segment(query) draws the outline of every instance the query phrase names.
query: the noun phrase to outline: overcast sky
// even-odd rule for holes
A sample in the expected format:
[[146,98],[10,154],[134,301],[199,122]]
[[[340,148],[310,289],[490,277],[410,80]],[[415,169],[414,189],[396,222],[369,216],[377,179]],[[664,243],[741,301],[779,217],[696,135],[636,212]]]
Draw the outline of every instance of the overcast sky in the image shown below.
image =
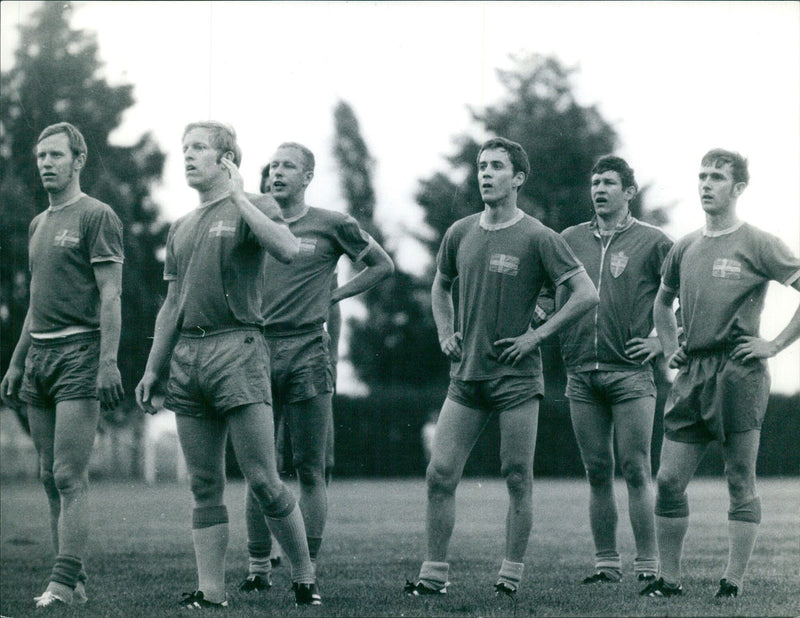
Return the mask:
[[[227,121],[236,127],[244,153],[242,171],[250,190],[256,191],[260,169],[281,140],[302,141],[316,152],[319,168],[307,195],[311,204],[343,210],[332,154],[333,109],[340,98],[352,104],[376,163],[377,216],[402,264],[413,269],[423,264],[415,245],[404,239],[404,229],[419,227],[421,216],[413,198],[419,180],[447,167],[443,157],[453,152],[453,136],[473,130],[467,108],[499,103],[504,93],[496,78],[496,69],[513,67],[508,55],[529,52],[551,55],[578,69],[573,81],[579,102],[596,105],[621,136],[619,154],[630,160],[640,183],[652,185],[648,195],[651,205],[673,205],[667,232],[678,237],[704,224],[696,192],[696,173],[702,153],[717,145],[738,150],[750,158],[752,182],[738,204],[740,216],[781,237],[797,255],[800,245],[800,2],[255,2],[77,2],[72,26],[97,32],[106,78],[113,83],[133,83],[137,102],[112,138],[127,144],[151,130],[168,156],[163,185],[156,194],[169,221],[196,206],[196,194],[185,186],[180,153],[181,132],[188,121],[211,118]],[[2,1],[2,68],[7,71],[17,44],[16,25],[26,20],[34,3]],[[771,286],[762,333],[771,338],[786,324],[797,305],[798,294]],[[776,390],[800,390],[800,345],[796,343],[770,363]]]

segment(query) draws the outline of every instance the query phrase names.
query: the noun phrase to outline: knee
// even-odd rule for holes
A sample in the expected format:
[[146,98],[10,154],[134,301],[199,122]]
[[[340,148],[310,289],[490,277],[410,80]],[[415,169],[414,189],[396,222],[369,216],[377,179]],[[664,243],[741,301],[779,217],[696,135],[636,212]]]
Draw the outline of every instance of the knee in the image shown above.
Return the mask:
[[296,458],[293,463],[300,483],[307,486],[313,486],[324,483],[325,473],[325,468],[324,457],[316,458],[303,457],[301,458]]
[[682,486],[674,480],[659,474],[657,481],[657,489],[655,505],[655,515],[662,517],[680,518],[689,516],[689,507],[688,498]]
[[755,497],[755,474],[753,469],[749,466],[745,464],[734,462],[728,462],[725,467],[725,471],[730,495],[734,502],[743,502],[751,500]]
[[217,474],[206,471],[200,472],[196,471],[190,473],[190,488],[196,504],[201,505],[206,505],[221,504],[223,500],[224,488],[224,478],[221,474]]
[[628,486],[634,488],[638,488],[646,486],[650,483],[651,473],[649,461],[643,458],[638,458],[634,460],[629,459],[621,461],[621,470],[624,478]]
[[48,496],[57,495],[58,491],[55,480],[54,474],[51,466],[49,465],[40,464],[40,480],[42,483]]
[[429,496],[446,495],[450,495],[454,494],[458,483],[458,477],[453,470],[435,463],[431,462],[427,468],[426,477],[427,488]]
[[515,495],[529,493],[532,488],[532,476],[533,478],[532,467],[516,462],[504,464],[501,467],[501,473],[505,481],[510,494]]
[[584,466],[588,482],[593,487],[603,487],[611,484],[613,476],[613,467],[611,462],[596,460],[594,461],[586,462]]
[[[51,476],[52,487],[60,494],[68,494],[88,487],[88,475],[75,470],[73,467],[65,464],[55,464]],[[47,482],[45,486],[47,489]]]

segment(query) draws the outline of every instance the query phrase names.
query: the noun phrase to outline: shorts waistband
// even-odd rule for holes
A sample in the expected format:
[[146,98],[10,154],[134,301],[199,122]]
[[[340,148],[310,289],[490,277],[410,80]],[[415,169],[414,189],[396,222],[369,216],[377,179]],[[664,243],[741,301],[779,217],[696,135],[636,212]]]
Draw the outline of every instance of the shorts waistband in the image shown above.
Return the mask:
[[696,357],[701,358],[720,356],[729,356],[735,349],[735,344],[726,344],[726,345],[689,351],[686,352],[688,357]]
[[293,329],[280,329],[268,326],[263,328],[264,335],[271,338],[292,337],[320,333],[324,332],[323,326],[321,325],[315,325]]
[[41,339],[42,338],[31,337],[31,345],[42,348],[48,348],[87,341],[87,342],[99,340],[101,335],[99,330],[97,331],[82,332],[60,337],[47,338]]
[[261,333],[263,332],[261,328],[254,326],[246,326],[242,326],[208,329],[204,329],[198,326],[186,329],[182,329],[180,332],[181,337],[200,339],[235,332],[254,332]]

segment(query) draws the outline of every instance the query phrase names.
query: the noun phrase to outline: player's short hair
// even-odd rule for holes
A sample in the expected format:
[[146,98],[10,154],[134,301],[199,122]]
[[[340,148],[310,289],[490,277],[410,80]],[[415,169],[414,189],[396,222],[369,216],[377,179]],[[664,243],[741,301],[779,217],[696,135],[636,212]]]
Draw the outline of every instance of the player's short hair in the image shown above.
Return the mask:
[[633,186],[638,191],[638,186],[635,179],[634,171],[623,158],[608,154],[600,157],[596,162],[591,171],[592,175],[604,173],[610,171],[616,172],[619,174],[623,189]]
[[222,154],[229,151],[234,155],[233,162],[237,167],[241,164],[242,156],[242,151],[238,144],[235,129],[229,124],[217,121],[199,121],[187,124],[183,133],[183,139],[191,130],[198,129],[203,129],[208,130],[211,144],[213,148]]
[[707,166],[720,167],[726,164],[730,165],[734,183],[749,183],[749,179],[748,160],[743,156],[737,152],[719,148],[715,148],[707,152],[703,157],[701,161],[701,166]]
[[303,158],[304,171],[309,171],[313,172],[315,169],[315,158],[313,152],[308,147],[296,142],[283,142],[277,148],[293,148],[300,152]]
[[480,148],[477,155],[477,160],[479,163],[482,152],[486,150],[497,149],[501,149],[507,152],[512,165],[513,173],[524,172],[526,180],[530,173],[530,165],[527,153],[522,146],[518,143],[503,137],[497,137],[488,140],[483,143]]
[[48,126],[40,134],[37,141],[37,145],[44,139],[50,136],[62,133],[67,135],[69,147],[74,158],[82,154],[88,157],[88,149],[83,135],[78,128],[67,122],[60,122]]
[[268,193],[270,189],[269,186],[270,162],[267,162],[262,168],[261,173],[261,177],[259,189],[262,194]]

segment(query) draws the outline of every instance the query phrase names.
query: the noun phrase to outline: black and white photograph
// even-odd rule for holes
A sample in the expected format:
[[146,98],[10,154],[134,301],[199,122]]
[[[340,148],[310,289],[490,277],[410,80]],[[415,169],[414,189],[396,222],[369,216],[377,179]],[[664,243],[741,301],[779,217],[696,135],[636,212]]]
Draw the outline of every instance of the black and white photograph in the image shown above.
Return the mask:
[[2,1],[0,13],[0,616],[171,617],[194,611],[244,616],[756,616],[800,616],[800,13],[796,1],[84,1]]

